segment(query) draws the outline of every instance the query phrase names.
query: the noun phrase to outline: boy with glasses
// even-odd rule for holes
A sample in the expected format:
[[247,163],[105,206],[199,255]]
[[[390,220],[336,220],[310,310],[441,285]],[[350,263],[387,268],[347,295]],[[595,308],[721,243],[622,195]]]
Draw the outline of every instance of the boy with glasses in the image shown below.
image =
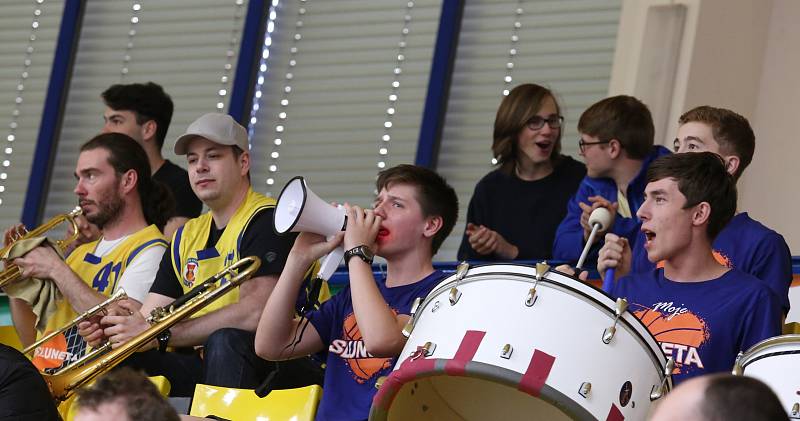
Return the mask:
[[[578,124],[580,153],[584,157],[587,168],[587,175],[568,204],[566,217],[562,220],[556,232],[553,248],[553,258],[573,262],[577,261],[592,229],[588,222],[590,212],[599,207],[605,207],[611,212],[613,223],[608,231],[633,240],[639,230],[640,223],[635,215],[641,203],[646,182],[645,175],[648,167],[654,159],[670,153],[665,147],[653,145],[654,129],[651,115],[646,105],[634,97],[621,95],[604,99],[590,106],[581,116]],[[587,261],[591,267],[595,264],[602,236],[597,236]]]

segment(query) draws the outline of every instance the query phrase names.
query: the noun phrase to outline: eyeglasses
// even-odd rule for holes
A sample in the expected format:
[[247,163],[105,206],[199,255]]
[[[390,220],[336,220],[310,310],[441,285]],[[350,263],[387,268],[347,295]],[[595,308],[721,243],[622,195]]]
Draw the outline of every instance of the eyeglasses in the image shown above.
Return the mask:
[[560,128],[563,122],[564,117],[559,115],[553,115],[545,119],[545,118],[538,116],[533,116],[526,124],[529,129],[533,130],[537,130],[542,129],[545,123],[546,122],[551,129],[555,129]]
[[578,145],[581,153],[585,153],[585,147],[593,145],[606,144],[610,143],[610,139],[609,141],[588,142],[587,142],[582,139],[584,138],[580,138],[578,141]]

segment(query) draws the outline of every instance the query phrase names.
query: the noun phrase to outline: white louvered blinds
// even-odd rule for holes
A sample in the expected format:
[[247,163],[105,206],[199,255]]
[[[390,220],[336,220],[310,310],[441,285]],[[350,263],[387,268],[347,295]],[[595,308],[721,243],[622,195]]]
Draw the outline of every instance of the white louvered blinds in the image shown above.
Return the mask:
[[[270,192],[276,197],[289,178],[298,175],[305,176],[314,192],[326,200],[368,205],[372,203],[381,146],[387,148],[386,167],[414,161],[442,1],[414,0],[410,9],[407,1],[369,0],[332,1],[310,0],[303,3],[296,1],[281,1],[276,14],[277,20],[272,34],[261,99],[253,128],[253,184],[257,191]],[[391,141],[383,142],[386,120],[392,124],[388,131]],[[389,97],[394,91],[398,97],[393,107]],[[394,114],[387,119],[388,108],[393,108]],[[270,165],[276,165],[277,172],[269,172]],[[396,79],[400,86],[393,90],[392,84]],[[267,178],[275,179],[272,185],[267,184]],[[400,68],[400,74],[395,77],[395,68]],[[289,101],[287,106],[280,105],[282,100]],[[276,152],[277,159],[270,158]]]
[[0,201],[0,226],[7,227],[20,221],[42,116],[64,4],[63,0],[48,0],[41,3],[31,0],[4,0],[0,17]]
[[[185,168],[185,157],[175,157],[172,152],[173,140],[184,131],[189,123],[204,113],[216,111],[225,112],[235,72],[248,2],[232,0],[160,0],[156,1],[91,1],[87,2],[68,98],[47,200],[45,217],[71,209],[75,203],[73,172],[79,146],[101,130],[103,105],[99,94],[112,84],[154,81],[162,85],[175,102],[175,111],[163,150],[164,156]],[[223,102],[223,109],[216,108],[219,102]],[[129,70],[121,77],[123,67]],[[222,89],[226,96],[219,96]]]
[[[477,181],[491,170],[491,148],[494,117],[502,98],[510,49],[514,48],[512,79],[508,89],[519,84],[531,82],[549,86],[558,96],[565,118],[561,152],[578,158],[576,125],[580,114],[591,104],[607,96],[621,6],[621,0],[507,1],[502,0],[471,0],[466,2],[437,169],[457,189],[460,205],[460,220],[436,257],[441,261],[454,260],[463,234],[468,204]],[[516,43],[511,40],[515,22],[519,22]]]

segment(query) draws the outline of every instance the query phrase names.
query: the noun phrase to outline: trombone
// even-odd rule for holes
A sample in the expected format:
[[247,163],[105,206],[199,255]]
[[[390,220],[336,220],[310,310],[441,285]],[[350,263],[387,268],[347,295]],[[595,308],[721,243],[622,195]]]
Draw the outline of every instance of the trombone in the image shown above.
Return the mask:
[[59,330],[54,331],[38,340],[24,349],[22,354],[27,354],[33,351],[41,345],[59,334],[64,332],[83,321],[87,320],[96,315],[101,313],[106,316],[107,312],[107,307],[116,302],[127,298],[127,295],[124,289],[120,288],[105,301],[89,309],[75,318]]
[[[214,275],[167,306],[154,308],[147,320],[151,326],[134,338],[113,350],[108,342],[55,374],[42,374],[56,402],[67,400],[76,390],[118,364],[155,338],[162,332],[205,307],[232,290],[251,277],[254,272],[260,267],[261,261],[258,257],[252,256],[243,258]],[[227,276],[233,277],[223,285],[217,283]]]
[[[73,230],[73,234],[64,239],[55,241],[55,246],[59,248],[63,253],[71,243],[78,239],[79,233],[78,227],[75,218],[82,214],[82,209],[78,206],[67,214],[61,214],[54,217],[45,223],[26,233],[1,249],[0,254],[5,254],[17,241],[41,236],[45,233],[51,230],[63,222],[69,222]],[[3,288],[22,279],[21,272],[18,266],[11,263],[7,263],[6,267],[0,274],[0,288]]]

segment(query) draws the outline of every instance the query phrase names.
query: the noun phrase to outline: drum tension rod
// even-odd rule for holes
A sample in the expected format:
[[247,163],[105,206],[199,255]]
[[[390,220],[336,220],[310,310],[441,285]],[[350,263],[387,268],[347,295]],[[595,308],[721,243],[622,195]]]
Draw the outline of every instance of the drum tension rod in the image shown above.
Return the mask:
[[413,329],[414,325],[414,321],[415,315],[421,304],[423,299],[422,297],[417,297],[414,301],[410,309],[410,317],[408,321],[405,325],[402,330],[402,334],[407,338],[409,337]]
[[796,403],[798,402],[794,403],[791,410],[790,415],[793,418],[798,418],[798,414],[800,413],[800,403]]
[[550,267],[546,262],[541,262],[536,264],[536,270],[535,281],[533,287],[529,291],[526,298],[525,305],[528,307],[532,307],[535,303],[538,298],[536,294],[536,288],[541,280],[545,274],[549,271]]
[[615,316],[613,325],[610,327],[605,329],[602,338],[603,343],[609,344],[615,335],[616,331],[616,326],[620,317],[626,311],[628,307],[628,301],[624,298],[618,298],[615,305]]
[[592,386],[590,382],[584,382],[580,385],[578,393],[582,396],[582,397],[587,398],[591,390]]
[[457,266],[456,275],[456,282],[455,286],[450,289],[449,296],[449,301],[451,306],[455,305],[461,297],[462,293],[458,290],[458,286],[460,282],[467,274],[469,270],[469,264],[466,262],[462,262]]
[[654,385],[651,390],[650,396],[650,400],[654,401],[662,397],[666,392],[666,385],[667,381],[671,376],[674,369],[675,362],[671,355],[667,360],[664,369],[663,374],[664,376],[661,381],[660,385]]

